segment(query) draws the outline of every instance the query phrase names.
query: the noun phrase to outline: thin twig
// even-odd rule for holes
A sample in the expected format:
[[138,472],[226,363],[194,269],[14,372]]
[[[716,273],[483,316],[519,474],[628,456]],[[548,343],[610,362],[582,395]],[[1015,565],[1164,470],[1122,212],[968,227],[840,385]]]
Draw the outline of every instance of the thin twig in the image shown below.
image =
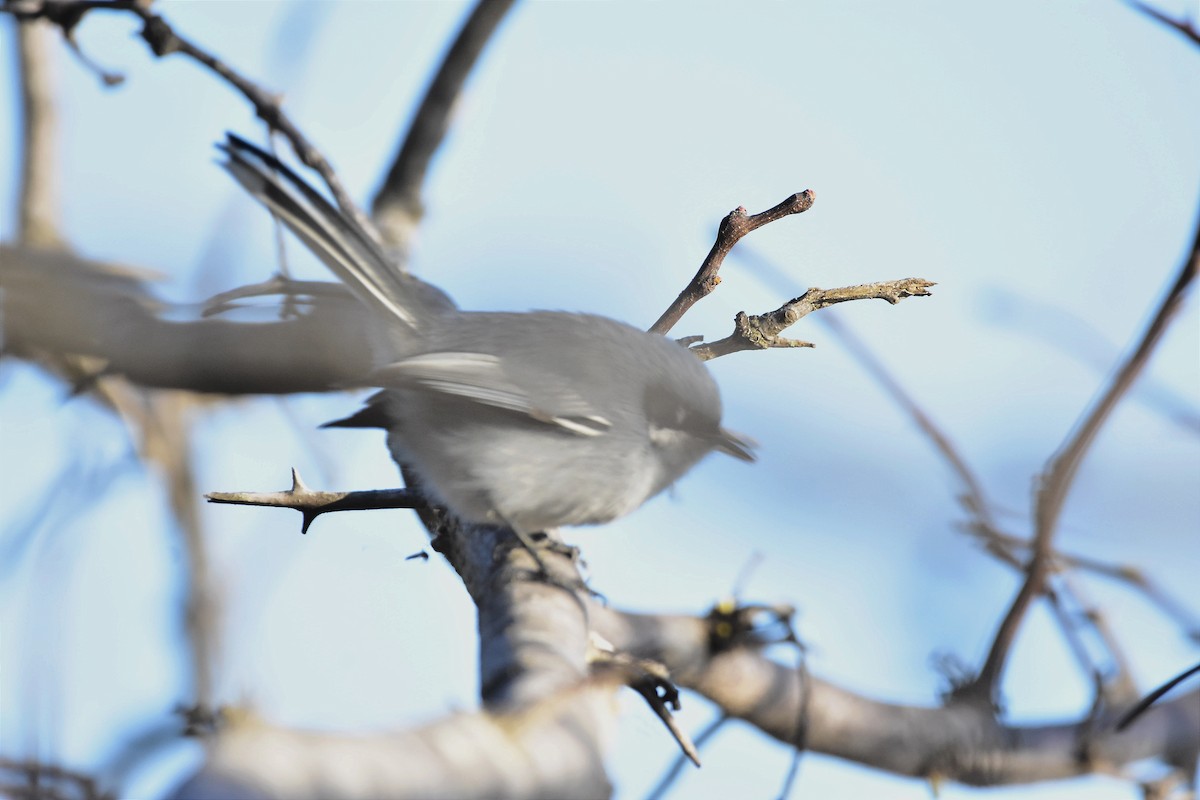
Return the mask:
[[1156,9],[1137,0],[1126,0],[1127,5],[1176,31],[1195,44],[1200,46],[1200,31],[1193,20],[1179,20],[1171,17]]
[[1149,693],[1135,704],[1129,711],[1124,714],[1116,724],[1115,729],[1119,732],[1127,727],[1138,717],[1155,702],[1174,688],[1192,676],[1200,673],[1200,662],[1194,666],[1184,671]]
[[[1128,565],[1111,563],[1092,557],[1055,549],[1052,554],[1054,571],[1074,569],[1108,578],[1125,585],[1153,605],[1179,625],[1185,636],[1200,643],[1200,620],[1180,601],[1145,575],[1141,569]],[[1023,570],[1028,556],[1019,561],[1015,553],[1028,550],[1034,545],[1031,540],[996,530],[984,533],[972,530],[973,535],[980,536],[986,550],[1004,562]]]
[[387,244],[402,264],[406,262],[412,234],[423,216],[422,187],[431,161],[444,139],[450,124],[451,113],[469,75],[486,45],[515,0],[478,0],[443,59],[427,90],[390,169],[372,204],[372,214]]
[[1125,702],[1136,696],[1138,692],[1129,660],[1124,648],[1113,630],[1108,618],[1095,603],[1088,600],[1086,594],[1070,574],[1057,575],[1057,580],[1075,602],[1080,603],[1080,608],[1076,615],[1081,628],[1085,627],[1093,633],[1108,657],[1108,664],[1101,668],[1091,664],[1092,674],[1098,676],[1096,704],[1103,702],[1107,704]]
[[378,241],[379,234],[372,222],[353,201],[325,157],[283,110],[281,96],[267,91],[239,73],[223,61],[174,31],[164,18],[150,10],[150,4],[140,0],[15,0],[4,8],[23,20],[43,18],[59,25],[68,41],[74,42],[73,31],[88,12],[99,10],[129,12],[140,18],[144,24],[140,34],[158,58],[180,52],[216,74],[240,92],[253,106],[257,115],[273,131],[278,131],[288,140],[300,161],[320,174],[340,208]]
[[780,337],[781,332],[812,312],[838,303],[866,299],[882,299],[894,305],[905,297],[930,296],[929,288],[935,284],[918,277],[898,280],[825,290],[813,288],[775,310],[762,315],[751,316],[740,311],[735,318],[735,328],[733,334],[719,341],[695,346],[691,350],[704,361],[744,350],[779,348],[812,347],[812,343]]
[[718,273],[725,258],[739,240],[758,228],[787,216],[807,211],[815,201],[815,193],[810,189],[793,195],[770,209],[755,215],[748,215],[744,207],[739,207],[727,215],[721,222],[713,245],[697,273],[676,299],[650,328],[651,332],[666,334],[691,306],[713,291],[720,282]]
[[410,489],[334,492],[312,490],[304,484],[297,470],[292,469],[292,489],[280,492],[217,492],[206,494],[205,499],[212,503],[289,508],[300,511],[303,517],[301,533],[306,533],[313,521],[321,514],[336,511],[394,509],[422,509],[428,505],[420,494]]
[[281,271],[259,283],[243,285],[217,294],[204,301],[201,310],[201,316],[205,318],[224,314],[238,307],[237,301],[250,298],[277,296],[284,296],[285,303],[295,306],[302,305],[301,298],[311,299],[321,297],[351,298],[345,284],[328,281],[309,281],[297,280],[289,277]]
[[[1023,571],[1027,559],[1016,554],[1033,546],[1030,540],[1003,532],[995,516],[981,481],[947,433],[931,417],[887,366],[844,320],[834,315],[821,315],[817,319],[849,352],[883,390],[911,419],[916,427],[930,442],[960,484],[959,501],[971,519],[962,527],[982,543],[984,551],[1016,570]],[[1175,619],[1190,636],[1200,638],[1200,626],[1183,606],[1131,568],[1107,563],[1084,556],[1055,551],[1055,570],[1073,567],[1102,574],[1127,583]],[[1085,674],[1094,674],[1096,667],[1078,629],[1079,625],[1067,609],[1068,605],[1082,608],[1084,604],[1073,595],[1071,587],[1065,583],[1060,586],[1046,585],[1044,594],[1067,644]],[[738,257],[752,264],[756,272],[783,291],[791,290],[792,278],[750,246],[738,250]],[[1098,629],[1097,636],[1106,642],[1110,639]],[[1119,653],[1112,652],[1114,662],[1122,661]]]
[[1049,462],[1035,497],[1035,532],[1032,557],[1026,569],[1026,579],[997,631],[987,658],[972,688],[986,697],[993,698],[1009,652],[1025,614],[1035,597],[1041,592],[1043,584],[1053,565],[1052,541],[1068,494],[1080,465],[1113,409],[1139,375],[1183,301],[1200,265],[1200,218],[1193,231],[1192,246],[1149,325],[1130,354],[1114,375],[1110,383]]

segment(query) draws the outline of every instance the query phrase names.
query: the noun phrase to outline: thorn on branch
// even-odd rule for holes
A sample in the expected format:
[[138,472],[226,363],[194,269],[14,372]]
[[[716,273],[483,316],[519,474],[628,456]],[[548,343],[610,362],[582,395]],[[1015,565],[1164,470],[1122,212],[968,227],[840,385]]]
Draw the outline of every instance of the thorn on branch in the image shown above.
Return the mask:
[[292,489],[280,492],[217,492],[206,494],[205,499],[213,503],[290,508],[302,512],[302,533],[306,533],[313,521],[323,513],[339,511],[385,509],[424,509],[427,503],[418,492],[408,489],[335,492],[315,491],[306,486],[297,470],[292,468]]
[[663,723],[679,745],[682,752],[697,768],[701,766],[697,749],[686,732],[679,727],[671,712],[681,708],[678,688],[671,681],[667,668],[661,663],[647,659],[640,659],[625,653],[617,652],[613,644],[595,631],[590,631],[588,646],[588,661],[595,671],[618,675],[624,683],[640,694]]

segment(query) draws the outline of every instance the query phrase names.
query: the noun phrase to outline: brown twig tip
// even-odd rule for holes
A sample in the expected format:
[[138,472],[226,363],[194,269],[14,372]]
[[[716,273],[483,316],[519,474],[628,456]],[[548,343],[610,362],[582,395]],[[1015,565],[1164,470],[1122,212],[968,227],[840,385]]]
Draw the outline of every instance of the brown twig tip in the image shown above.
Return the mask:
[[737,207],[723,218],[718,228],[718,233],[713,245],[698,271],[670,306],[650,328],[651,332],[666,334],[690,307],[713,291],[720,282],[718,273],[724,259],[740,239],[758,228],[787,216],[803,212],[811,208],[816,199],[813,190],[805,190],[794,194],[772,208],[754,215],[749,215],[744,206]]
[[718,242],[724,238],[729,240],[729,249],[739,239],[758,228],[787,216],[804,212],[811,208],[815,201],[815,193],[811,190],[805,190],[794,194],[775,206],[757,214],[750,215],[744,206],[739,206],[728,214],[722,221],[719,231]]

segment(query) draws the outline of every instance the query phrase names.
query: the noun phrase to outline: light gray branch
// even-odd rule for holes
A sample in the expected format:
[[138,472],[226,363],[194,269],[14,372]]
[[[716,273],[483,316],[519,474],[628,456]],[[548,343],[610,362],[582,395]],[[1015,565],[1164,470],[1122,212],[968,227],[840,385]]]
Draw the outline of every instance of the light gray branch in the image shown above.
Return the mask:
[[201,319],[196,309],[174,307],[157,299],[148,272],[93,261],[64,252],[0,245],[0,347],[3,353],[35,360],[44,355],[90,357],[96,374],[122,374],[138,386],[230,394],[279,394],[341,390],[360,382],[370,369],[366,322],[359,303],[340,286],[326,283],[330,291],[312,295],[305,314],[290,319],[248,323],[232,322],[226,316]]
[[59,183],[58,132],[50,26],[43,22],[17,26],[17,49],[21,87],[22,141],[25,156],[21,160],[21,179],[18,194],[19,204],[18,238],[27,244],[46,247],[56,246],[60,243],[58,196]]
[[872,700],[768,659],[754,648],[741,647],[722,652],[711,652],[711,629],[705,618],[596,612],[592,619],[599,632],[620,649],[664,663],[679,684],[699,692],[732,716],[745,720],[779,741],[900,775],[950,780],[973,785],[992,786],[1061,779],[1095,772],[1114,774],[1138,759],[1158,758],[1187,771],[1200,747],[1200,691],[1194,691],[1154,710],[1125,732],[1115,733],[1115,724],[1125,708],[1104,709],[1096,719],[1083,718],[1036,726],[1009,725],[994,716],[988,704],[964,702],[927,706],[906,706]]

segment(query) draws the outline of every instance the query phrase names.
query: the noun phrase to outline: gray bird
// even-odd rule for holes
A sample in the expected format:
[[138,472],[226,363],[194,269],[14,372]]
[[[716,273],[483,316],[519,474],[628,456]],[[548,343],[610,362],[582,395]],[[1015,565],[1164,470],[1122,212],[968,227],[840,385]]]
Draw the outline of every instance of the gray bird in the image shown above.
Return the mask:
[[318,256],[370,310],[377,335],[372,356],[378,367],[368,380],[383,390],[370,398],[364,411],[330,426],[385,428],[392,457],[415,470],[424,493],[466,522],[508,525],[532,551],[530,534],[558,527],[604,523],[629,513],[675,482],[711,450],[749,461],[754,459],[748,441],[722,427],[719,388],[701,361],[676,341],[597,315],[546,311],[514,313],[460,311],[442,291],[398,269],[372,237],[274,156],[232,134],[221,148],[228,156],[224,167]]

